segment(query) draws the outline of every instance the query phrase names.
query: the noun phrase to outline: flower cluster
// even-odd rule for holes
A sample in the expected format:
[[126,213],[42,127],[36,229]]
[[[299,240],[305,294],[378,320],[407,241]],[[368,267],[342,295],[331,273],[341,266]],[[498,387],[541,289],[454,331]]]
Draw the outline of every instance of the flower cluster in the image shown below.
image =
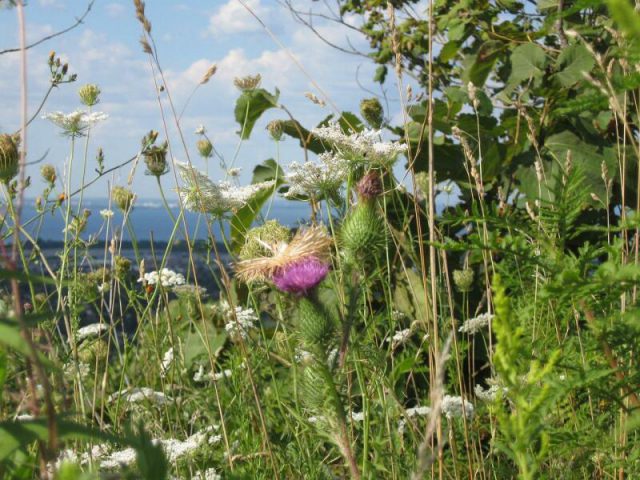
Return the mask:
[[442,400],[441,408],[444,415],[449,419],[462,417],[464,415],[467,419],[471,419],[474,414],[474,406],[469,401],[457,396],[445,395]]
[[232,310],[230,306],[226,301],[222,301],[220,305],[224,316],[227,321],[225,328],[228,335],[232,338],[241,338],[244,340],[248,338],[249,332],[251,329],[255,328],[255,323],[259,320],[254,310],[250,308],[245,309],[239,305]]
[[120,398],[126,403],[134,403],[141,402],[146,400],[156,404],[161,405],[172,401],[171,397],[167,397],[164,393],[155,391],[148,387],[126,389],[115,393],[109,396],[108,401],[110,403]]
[[407,149],[406,145],[396,142],[384,142],[380,141],[380,131],[367,129],[357,133],[349,134],[344,133],[339,123],[332,123],[325,127],[319,127],[312,130],[313,135],[322,140],[332,145],[343,155],[351,161],[390,166],[394,163],[398,155],[404,153]]
[[76,340],[79,341],[89,337],[98,336],[104,332],[108,330],[108,326],[104,323],[95,323],[79,328],[76,334]]
[[407,342],[410,338],[412,334],[412,330],[410,328],[401,330],[395,332],[393,336],[390,340],[393,349],[397,348]]
[[489,313],[484,313],[473,318],[466,320],[463,325],[458,328],[459,332],[471,334],[475,334],[483,328],[487,326],[493,318],[493,314]]
[[474,393],[478,399],[484,402],[493,402],[498,396],[502,394],[504,390],[499,385],[495,384],[491,385],[488,389],[485,389],[479,384],[474,387]]
[[164,267],[160,272],[154,271],[146,273],[140,278],[139,277],[138,282],[142,282],[146,285],[155,285],[159,283],[165,288],[169,288],[185,284],[185,279],[183,275]]
[[46,114],[41,118],[49,120],[62,129],[64,134],[72,137],[83,136],[86,130],[99,122],[107,119],[108,115],[102,112],[91,112],[91,113],[81,110],[77,110],[68,114],[59,111]]
[[347,178],[350,171],[348,162],[340,156],[330,153],[324,153],[318,156],[319,163],[309,161],[302,164],[294,162],[289,165],[289,171],[286,176],[287,181],[289,184],[289,190],[284,196],[288,198],[293,198],[301,196],[313,196],[331,195],[338,191],[343,183]]
[[249,200],[262,190],[275,187],[274,181],[263,182],[242,187],[237,187],[227,182],[214,183],[202,172],[185,163],[177,163],[177,167],[183,182],[183,186],[178,188],[178,192],[186,208],[193,211],[210,214],[220,218],[230,212],[236,211],[246,205]]

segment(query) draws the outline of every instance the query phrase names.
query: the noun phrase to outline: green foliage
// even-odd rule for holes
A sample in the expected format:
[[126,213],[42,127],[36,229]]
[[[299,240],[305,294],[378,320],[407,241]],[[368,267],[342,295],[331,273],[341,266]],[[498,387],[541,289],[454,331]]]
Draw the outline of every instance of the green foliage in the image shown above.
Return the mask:
[[272,94],[261,88],[256,88],[243,91],[236,101],[235,112],[235,118],[240,127],[239,133],[242,139],[248,139],[256,122],[262,115],[266,111],[272,108],[278,108],[279,91],[277,90]]

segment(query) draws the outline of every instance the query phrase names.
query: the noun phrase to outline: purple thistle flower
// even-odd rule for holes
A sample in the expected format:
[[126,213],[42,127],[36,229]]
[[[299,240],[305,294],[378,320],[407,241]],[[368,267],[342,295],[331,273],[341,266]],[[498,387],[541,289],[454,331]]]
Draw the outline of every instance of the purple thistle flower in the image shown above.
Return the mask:
[[315,257],[309,256],[288,265],[280,269],[273,275],[272,279],[277,288],[285,292],[293,293],[299,296],[305,295],[325,278],[329,270],[329,266]]

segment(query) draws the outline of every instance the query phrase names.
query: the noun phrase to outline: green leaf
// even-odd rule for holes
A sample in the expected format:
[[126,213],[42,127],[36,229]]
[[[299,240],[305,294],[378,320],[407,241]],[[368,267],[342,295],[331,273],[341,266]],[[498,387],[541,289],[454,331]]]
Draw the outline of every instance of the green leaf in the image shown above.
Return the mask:
[[562,51],[558,57],[556,63],[556,68],[559,70],[555,77],[563,87],[569,87],[579,81],[584,79],[584,74],[590,72],[595,65],[595,61],[591,53],[582,45],[572,45]]
[[320,140],[313,136],[310,131],[305,128],[296,120],[288,120],[281,122],[284,133],[293,138],[298,139],[301,147],[317,154],[325,152],[327,150]]
[[272,159],[268,159],[262,164],[255,167],[252,184],[258,183],[271,180],[275,181],[273,188],[263,190],[258,193],[243,207],[236,212],[232,218],[230,223],[231,237],[231,247],[234,252],[238,252],[244,243],[246,234],[252,225],[267,200],[271,197],[278,187],[284,183],[284,174],[280,166]]
[[466,65],[463,75],[463,83],[471,82],[478,87],[482,87],[490,74],[501,51],[503,44],[500,42],[491,40],[482,44],[475,55],[467,58]]
[[381,85],[385,81],[387,73],[387,67],[383,65],[377,68],[374,75],[373,80],[375,82],[381,83]]
[[6,379],[7,375],[7,368],[8,358],[6,352],[2,349],[0,349],[0,407],[2,404],[2,400],[1,396]]
[[204,333],[197,331],[188,333],[185,339],[183,349],[184,353],[185,365],[187,368],[191,368],[199,357],[208,357],[209,350],[214,357],[217,356],[217,351],[223,347],[227,337],[226,333],[222,331],[218,332],[213,328],[207,328],[208,349],[205,340]]
[[534,43],[526,43],[515,48],[511,55],[511,73],[508,82],[511,85],[516,85],[525,80],[542,77],[546,61],[546,56],[542,48],[538,45]]
[[265,111],[278,106],[279,91],[277,88],[275,94],[270,93],[264,89],[260,88],[258,89],[248,90],[244,91],[236,101],[235,114],[235,119],[239,124],[241,129],[238,133],[240,134],[242,139],[248,139],[256,122]]

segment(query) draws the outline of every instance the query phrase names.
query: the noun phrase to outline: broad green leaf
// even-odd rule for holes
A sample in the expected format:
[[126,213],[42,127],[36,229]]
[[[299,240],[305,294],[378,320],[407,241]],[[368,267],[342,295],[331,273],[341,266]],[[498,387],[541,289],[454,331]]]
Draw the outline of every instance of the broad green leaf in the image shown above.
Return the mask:
[[273,159],[269,159],[262,164],[255,167],[252,182],[253,184],[270,180],[274,180],[275,184],[272,188],[262,190],[258,193],[243,207],[236,212],[232,218],[230,223],[231,237],[231,246],[233,251],[236,252],[243,246],[247,231],[249,230],[265,203],[284,182],[284,175],[282,169]]
[[498,57],[501,52],[503,44],[500,42],[491,40],[482,44],[475,55],[467,58],[463,76],[463,83],[471,82],[478,87],[482,87],[486,81],[493,68]]
[[563,87],[569,87],[579,81],[584,79],[584,74],[590,72],[595,65],[595,61],[592,55],[583,45],[572,45],[562,51],[558,57],[556,63],[556,67],[559,70],[555,77]]
[[284,133],[291,137],[298,139],[301,147],[317,154],[325,152],[327,149],[322,143],[322,142],[312,135],[310,131],[306,129],[296,120],[289,120],[281,122]]
[[542,48],[538,45],[534,43],[526,43],[515,48],[511,55],[511,73],[508,82],[511,85],[516,85],[525,80],[542,77],[546,61],[546,56]]
[[277,88],[275,94],[270,93],[264,89],[258,88],[259,89],[248,90],[244,91],[236,101],[235,114],[235,118],[240,126],[240,133],[242,139],[248,139],[256,122],[265,111],[278,106],[279,91]]
[[[223,347],[227,337],[226,333],[222,331],[218,332],[213,328],[208,328],[206,338],[203,332],[196,331],[188,333],[185,339],[183,349],[184,353],[185,365],[188,368],[192,367],[195,361],[201,357],[208,357],[209,350],[213,356],[217,356],[217,351]],[[205,341],[205,337],[208,341],[208,349]]]

